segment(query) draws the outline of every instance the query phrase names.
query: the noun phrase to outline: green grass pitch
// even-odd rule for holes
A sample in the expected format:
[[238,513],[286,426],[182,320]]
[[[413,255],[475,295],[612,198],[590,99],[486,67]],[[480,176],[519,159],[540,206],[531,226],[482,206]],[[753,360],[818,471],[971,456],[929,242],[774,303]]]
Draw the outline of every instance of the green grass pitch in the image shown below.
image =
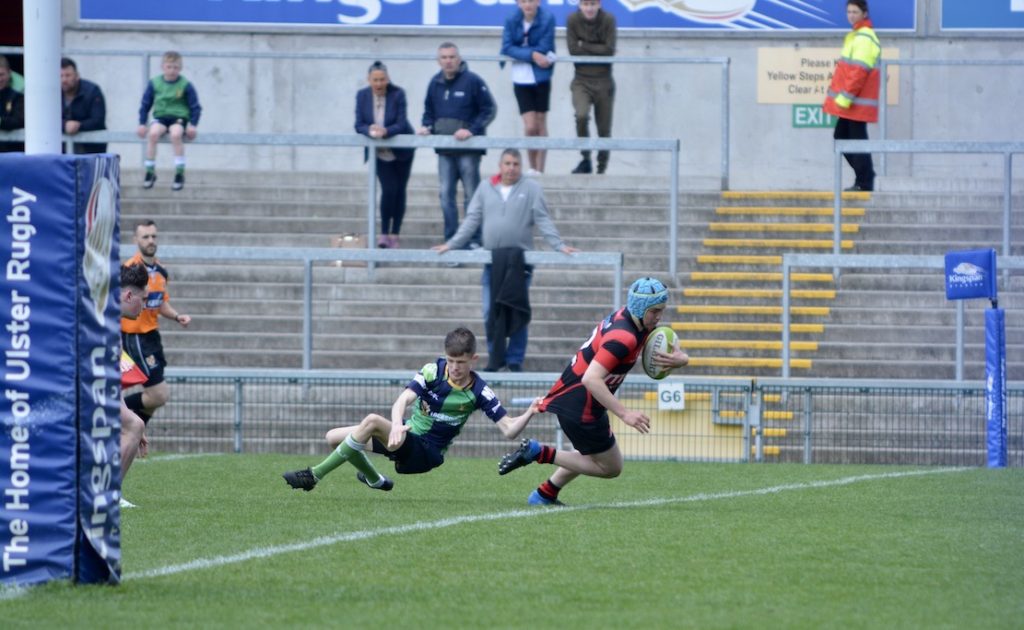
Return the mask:
[[[500,478],[493,459],[454,459],[428,475],[398,476],[392,493],[372,491],[356,481],[351,467],[341,467],[309,494],[287,488],[279,473],[315,462],[315,458],[273,455],[221,455],[177,459],[156,457],[136,465],[128,479],[125,495],[140,507],[124,512],[122,523],[124,582],[115,588],[52,583],[0,600],[3,627],[145,628],[149,627],[556,628],[1019,628],[1024,615],[1024,470],[627,462],[623,475],[615,480],[579,479],[562,494],[570,508],[526,508],[526,495],[554,469],[533,465]],[[386,473],[393,470],[381,458],[373,458]]]

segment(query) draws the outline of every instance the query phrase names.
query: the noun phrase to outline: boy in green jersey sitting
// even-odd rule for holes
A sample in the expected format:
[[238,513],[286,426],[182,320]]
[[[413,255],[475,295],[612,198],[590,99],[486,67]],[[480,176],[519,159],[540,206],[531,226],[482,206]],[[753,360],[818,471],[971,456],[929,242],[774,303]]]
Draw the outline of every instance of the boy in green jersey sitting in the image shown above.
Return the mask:
[[[144,188],[152,188],[156,181],[155,164],[157,143],[164,134],[169,135],[174,155],[175,174],[171,190],[181,190],[184,186],[185,157],[184,152],[184,139],[193,140],[197,134],[197,127],[202,110],[194,85],[181,74],[182,58],[178,52],[168,51],[162,57],[162,74],[153,77],[149,82],[142,98],[139,114],[139,126],[137,130],[139,137],[148,139],[144,163],[145,169]],[[146,127],[151,108],[154,120]]]

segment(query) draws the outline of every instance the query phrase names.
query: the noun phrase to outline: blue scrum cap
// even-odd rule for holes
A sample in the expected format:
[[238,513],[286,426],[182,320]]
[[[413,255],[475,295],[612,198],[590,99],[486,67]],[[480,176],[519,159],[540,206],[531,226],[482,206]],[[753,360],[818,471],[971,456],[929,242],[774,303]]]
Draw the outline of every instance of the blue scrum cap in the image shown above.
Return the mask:
[[637,280],[632,284],[628,292],[627,309],[636,319],[642,319],[648,310],[653,307],[668,302],[668,291],[664,284],[655,278],[645,277]]

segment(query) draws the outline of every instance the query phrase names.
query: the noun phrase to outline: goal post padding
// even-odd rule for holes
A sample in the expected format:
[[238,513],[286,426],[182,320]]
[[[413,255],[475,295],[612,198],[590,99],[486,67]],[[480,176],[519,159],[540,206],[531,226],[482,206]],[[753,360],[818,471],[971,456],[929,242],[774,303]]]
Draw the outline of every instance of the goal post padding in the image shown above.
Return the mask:
[[0,154],[0,205],[5,219],[0,226],[0,319],[0,352],[4,354],[0,442],[0,482],[4,491],[0,509],[0,584],[29,585],[63,578],[85,583],[117,583],[120,579],[120,525],[119,314],[119,164],[113,155],[79,156]]

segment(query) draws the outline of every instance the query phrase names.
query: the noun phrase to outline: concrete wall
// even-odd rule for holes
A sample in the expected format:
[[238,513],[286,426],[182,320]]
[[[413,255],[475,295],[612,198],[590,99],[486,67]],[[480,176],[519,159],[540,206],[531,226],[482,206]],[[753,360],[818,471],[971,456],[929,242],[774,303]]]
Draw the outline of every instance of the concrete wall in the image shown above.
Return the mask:
[[[204,109],[200,132],[352,133],[354,92],[364,86],[368,60],[258,59],[189,55],[198,52],[278,51],[284,53],[336,53],[432,55],[441,40],[456,40],[472,70],[485,77],[499,103],[499,114],[488,133],[494,136],[519,136],[522,130],[508,72],[493,61],[472,61],[475,55],[496,55],[501,31],[474,29],[452,33],[430,28],[414,31],[327,31],[320,29],[261,32],[178,27],[156,30],[80,25],[70,15],[64,33],[64,48],[92,51],[150,51],[157,53],[144,71],[142,56],[75,54],[82,76],[100,83],[107,95],[109,128],[134,131],[145,75],[159,73],[159,51],[176,48],[185,56],[184,74],[196,84]],[[882,34],[884,48],[898,48],[902,59],[1014,59],[1021,66],[922,67],[901,69],[899,105],[891,109],[887,137],[905,139],[1024,140],[1024,49],[1021,36],[949,36],[936,33],[935,18],[923,3],[920,32],[937,34]],[[760,47],[840,46],[842,34],[743,36],[622,32],[619,55],[627,57],[730,57],[731,188],[825,188],[832,184],[831,129],[792,129],[790,105],[757,104],[757,52]],[[665,137],[682,139],[681,175],[687,188],[717,188],[721,161],[720,68],[715,65],[618,65],[614,68],[618,89],[613,134],[620,137]],[[270,169],[316,171],[361,171],[362,152],[353,149],[212,147],[195,145],[187,152],[190,166],[209,169]],[[890,158],[890,176],[997,178],[1003,173],[1001,156],[925,156]],[[419,123],[425,86],[438,67],[430,60],[388,61],[393,82],[407,89],[413,126]],[[551,136],[575,135],[569,88],[573,68],[564,62],[555,70],[549,126]],[[668,170],[668,156],[648,153],[614,154],[609,171],[614,174],[661,174]],[[579,158],[571,152],[552,152],[548,158],[548,172],[568,172]],[[417,172],[435,172],[436,163],[430,151],[419,151],[414,167]],[[142,158],[138,145],[117,146],[129,168]],[[161,147],[160,168],[170,164],[168,147]],[[564,31],[560,28],[556,45],[565,53]],[[872,138],[880,137],[877,124],[868,128]]]

